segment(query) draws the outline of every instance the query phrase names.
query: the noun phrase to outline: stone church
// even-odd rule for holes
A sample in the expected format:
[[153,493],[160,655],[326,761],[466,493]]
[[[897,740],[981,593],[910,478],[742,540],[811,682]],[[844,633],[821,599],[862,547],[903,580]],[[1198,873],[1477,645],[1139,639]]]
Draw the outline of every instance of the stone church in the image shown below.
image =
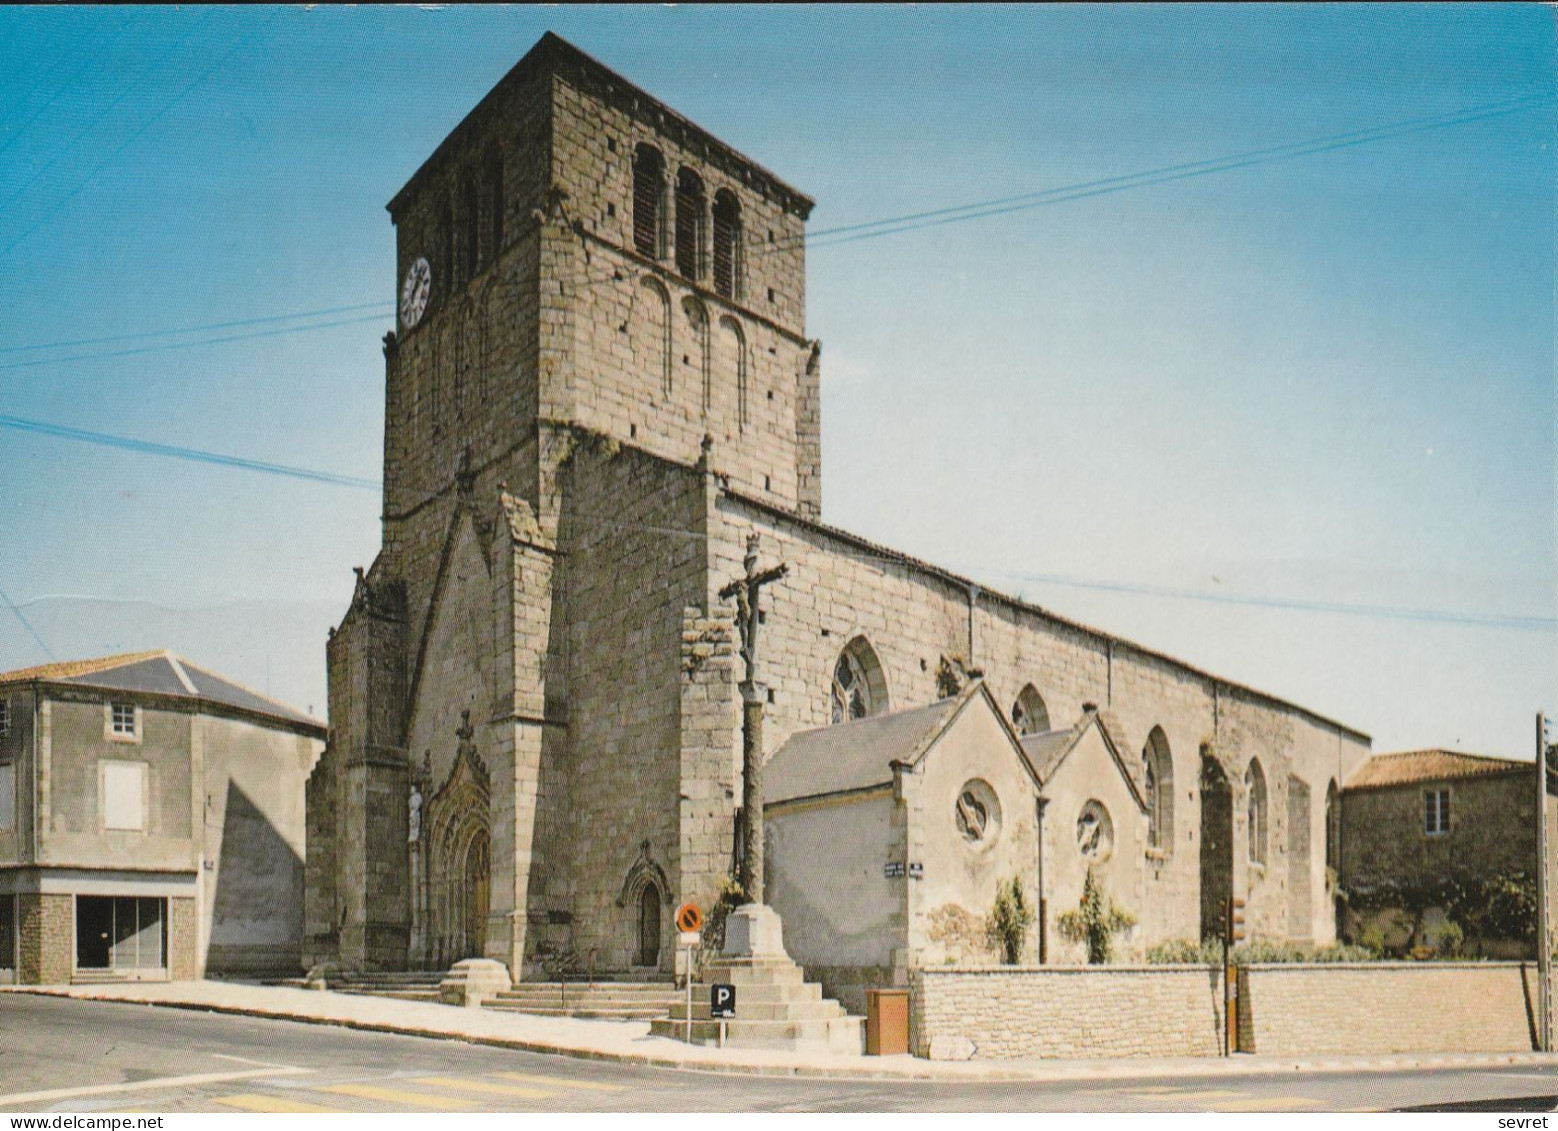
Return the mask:
[[[741,790],[741,675],[732,603],[720,597],[755,534],[764,566],[785,562],[789,575],[763,590],[764,740],[770,755],[800,733],[920,710],[978,684],[1012,782],[1067,781],[1048,805],[1043,861],[1024,881],[1040,897],[1045,869],[1071,889],[1107,818],[1121,870],[1116,893],[1138,920],[1132,946],[1213,931],[1229,895],[1245,898],[1254,935],[1321,942],[1334,938],[1335,795],[1370,741],[1344,725],[824,524],[821,514],[821,348],[805,328],[805,225],[814,201],[601,64],[549,33],[460,123],[387,206],[397,234],[398,329],[385,337],[383,545],[328,645],[330,733],[307,794],[306,960],[367,969],[441,968],[471,955],[501,960],[517,980],[562,967],[652,974],[671,970],[672,908],[685,899],[710,907],[733,868]],[[988,827],[973,782],[915,817],[927,826]],[[930,858],[923,878],[870,861],[859,884],[912,885],[951,862]],[[785,755],[790,797],[806,796],[804,754]],[[1036,826],[1027,797],[1006,801],[1011,828]],[[918,961],[912,928],[889,961],[898,968]],[[819,856],[832,849],[792,837],[777,851]],[[932,759],[954,786],[958,754]],[[931,831],[924,840],[957,852],[960,838]]]

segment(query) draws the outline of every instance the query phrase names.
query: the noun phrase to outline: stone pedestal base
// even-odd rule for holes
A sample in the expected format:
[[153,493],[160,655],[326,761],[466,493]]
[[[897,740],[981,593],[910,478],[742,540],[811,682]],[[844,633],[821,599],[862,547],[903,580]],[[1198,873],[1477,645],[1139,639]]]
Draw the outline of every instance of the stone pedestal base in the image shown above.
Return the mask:
[[461,960],[451,968],[439,985],[438,995],[441,1002],[456,1006],[479,1007],[485,1000],[512,989],[513,982],[508,970],[503,963],[490,959],[473,959]]
[[818,1050],[857,1055],[863,1050],[863,1019],[847,1015],[837,1001],[822,998],[820,984],[805,982],[803,971],[785,954],[779,917],[770,907],[748,903],[731,911],[726,924],[726,943],[720,958],[705,967],[701,981],[693,986],[691,1016],[685,1001],[679,1002],[667,1018],[651,1022],[651,1034],[708,1045],[721,1041],[722,1023],[711,1016],[710,987],[716,984],[733,985],[736,991],[735,1016],[723,1022],[724,1045],[736,1048],[770,1048]]
[[782,926],[779,916],[772,908],[759,904],[744,904],[730,912],[726,921],[725,937],[722,958],[770,959],[789,961],[782,942]]

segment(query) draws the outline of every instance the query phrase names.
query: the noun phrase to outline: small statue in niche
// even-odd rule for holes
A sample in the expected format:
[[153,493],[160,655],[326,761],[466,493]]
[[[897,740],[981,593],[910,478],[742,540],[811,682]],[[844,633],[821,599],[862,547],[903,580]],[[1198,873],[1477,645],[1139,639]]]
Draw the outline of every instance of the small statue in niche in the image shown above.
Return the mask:
[[419,842],[421,827],[421,813],[423,805],[423,797],[419,787],[414,783],[411,788],[408,804],[408,842],[413,843]]

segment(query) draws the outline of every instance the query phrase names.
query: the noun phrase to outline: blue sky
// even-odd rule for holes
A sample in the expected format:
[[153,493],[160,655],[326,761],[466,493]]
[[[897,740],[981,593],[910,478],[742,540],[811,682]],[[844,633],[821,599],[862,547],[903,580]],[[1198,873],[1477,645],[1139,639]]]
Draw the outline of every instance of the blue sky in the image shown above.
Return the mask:
[[[823,341],[825,518],[1364,729],[1382,750],[1434,745],[1528,757],[1532,712],[1555,703],[1554,294],[1553,15],[1545,7],[971,8],[0,9],[0,255],[9,283],[0,320],[0,415],[374,478],[380,473],[383,334],[394,294],[392,229],[382,206],[445,134],[546,29],[558,32],[817,198],[815,231],[1499,106],[1510,112],[1361,144],[915,231],[811,249],[807,329]],[[323,639],[379,543],[375,493],[179,461],[0,427],[0,586],[41,638],[0,607],[0,665],[167,645],[252,685],[323,713]],[[174,337],[162,331],[236,321],[251,324]]]

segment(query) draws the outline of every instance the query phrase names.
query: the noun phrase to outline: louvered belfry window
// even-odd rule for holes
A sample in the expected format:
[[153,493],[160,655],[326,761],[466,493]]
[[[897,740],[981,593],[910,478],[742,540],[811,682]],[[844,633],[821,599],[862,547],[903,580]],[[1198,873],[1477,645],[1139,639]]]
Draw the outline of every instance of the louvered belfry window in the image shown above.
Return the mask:
[[635,248],[642,256],[658,258],[660,251],[661,209],[664,175],[664,162],[660,152],[651,146],[642,144],[637,147],[634,164],[633,203],[633,231]]
[[697,279],[702,276],[705,226],[705,194],[702,179],[695,172],[683,168],[678,174],[676,187],[675,252],[676,269],[684,278]]
[[713,212],[713,245],[712,268],[714,288],[717,294],[729,299],[740,299],[741,222],[739,201],[730,191],[721,189],[715,196]]

